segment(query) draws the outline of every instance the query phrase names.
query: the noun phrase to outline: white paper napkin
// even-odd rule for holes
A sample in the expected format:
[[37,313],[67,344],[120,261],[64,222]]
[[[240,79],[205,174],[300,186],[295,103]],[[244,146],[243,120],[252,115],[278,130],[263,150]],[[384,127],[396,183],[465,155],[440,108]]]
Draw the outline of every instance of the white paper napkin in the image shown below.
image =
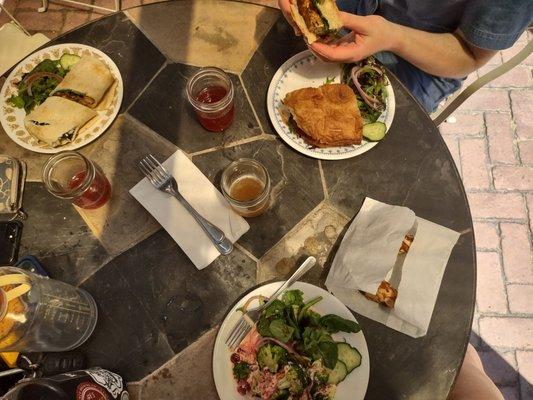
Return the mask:
[[[428,329],[443,275],[451,252],[459,237],[459,233],[421,218],[416,217],[412,211],[405,207],[393,206],[367,198],[358,214],[347,231],[336,255],[326,281],[327,288],[352,310],[367,317],[413,337],[419,337],[425,335]],[[382,280],[390,281],[399,278],[398,296],[393,309],[387,308],[365,298],[358,290],[375,293]],[[416,228],[414,239],[402,263],[398,261],[398,251],[405,234]]]
[[[154,188],[148,180],[144,178],[130,190],[131,194],[146,208],[178,244],[199,270],[203,269],[216,259],[220,254],[201,227],[185,208],[173,197]],[[162,164],[174,177],[178,183],[179,191],[201,215],[222,230],[233,243],[249,229],[248,223],[240,216],[234,212],[224,197],[182,151],[179,150]]]

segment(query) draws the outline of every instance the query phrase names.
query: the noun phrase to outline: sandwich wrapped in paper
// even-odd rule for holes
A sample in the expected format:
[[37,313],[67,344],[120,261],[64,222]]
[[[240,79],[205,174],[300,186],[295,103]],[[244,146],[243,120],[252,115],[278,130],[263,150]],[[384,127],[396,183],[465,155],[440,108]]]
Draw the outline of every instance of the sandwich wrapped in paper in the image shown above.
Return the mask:
[[308,143],[318,147],[348,146],[361,143],[362,137],[363,121],[358,108],[356,96],[351,88],[344,84],[326,84],[316,88],[305,88],[292,91],[285,96],[283,103],[289,110],[296,127],[292,126]]
[[75,102],[60,97],[52,96],[46,99],[42,104],[38,106],[29,114],[25,118],[25,126],[29,133],[41,141],[53,147],[63,145],[74,140],[80,128],[98,114],[93,110]]
[[94,56],[82,56],[80,60],[74,65],[64,78],[51,93],[54,96],[62,97],[79,103],[88,107],[93,108],[100,102],[106,92],[113,83],[114,79],[111,73],[105,64]]
[[312,43],[320,39],[328,39],[336,36],[342,27],[342,23],[339,16],[339,11],[334,0],[290,0],[290,9],[292,18],[305,38],[308,43]]
[[389,205],[366,197],[361,209],[348,229],[334,259],[325,284],[328,289],[348,307],[358,313],[413,337],[420,337],[427,333],[444,272],[451,252],[459,237],[459,233],[416,216],[413,211],[405,207]]

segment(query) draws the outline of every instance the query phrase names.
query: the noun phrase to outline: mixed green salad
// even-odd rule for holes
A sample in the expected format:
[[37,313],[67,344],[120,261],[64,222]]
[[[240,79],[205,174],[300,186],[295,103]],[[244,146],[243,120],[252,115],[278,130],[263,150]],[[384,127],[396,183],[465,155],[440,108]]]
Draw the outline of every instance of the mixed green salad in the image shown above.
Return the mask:
[[46,59],[42,61],[31,71],[22,75],[21,79],[17,84],[18,93],[9,97],[8,102],[13,106],[19,108],[23,108],[27,114],[37,106],[46,100],[50,94],[61,81],[69,71],[73,65],[79,61],[80,57],[76,55],[67,53],[62,55],[60,59],[53,60],[51,59]]
[[[355,322],[333,314],[321,315],[311,308],[323,298],[317,297],[305,302],[302,291],[298,290],[285,291],[281,299],[274,300],[261,314],[255,328],[250,332],[231,356],[234,377],[237,383],[237,390],[242,395],[263,400],[334,400],[337,385],[350,373],[361,364],[361,355],[358,350],[344,341],[335,341],[331,335],[338,332],[356,333],[360,331],[360,326]],[[239,310],[245,312],[250,302],[258,298],[261,302],[267,300],[261,296],[254,296]]]
[[388,82],[384,68],[374,57],[369,57],[357,63],[344,64],[342,68],[341,82],[350,86],[353,90],[356,96],[360,112],[365,124],[363,128],[363,134],[369,141],[377,141],[382,139],[386,132],[386,125],[377,121],[386,108],[387,90]]

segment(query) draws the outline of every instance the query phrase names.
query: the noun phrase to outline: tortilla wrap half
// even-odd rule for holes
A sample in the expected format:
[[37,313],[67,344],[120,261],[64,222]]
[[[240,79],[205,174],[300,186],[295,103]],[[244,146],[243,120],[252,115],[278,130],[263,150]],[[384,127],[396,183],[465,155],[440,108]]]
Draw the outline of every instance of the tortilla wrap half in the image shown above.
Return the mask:
[[46,99],[42,104],[38,106],[29,114],[24,118],[25,126],[29,133],[41,141],[53,147],[63,145],[74,140],[80,128],[98,114],[95,111],[75,102],[60,97],[52,96]]
[[91,108],[95,108],[114,81],[113,77],[107,66],[101,61],[93,56],[82,56],[81,58],[66,75],[64,79],[60,82],[52,92],[51,95],[64,97],[82,104]]

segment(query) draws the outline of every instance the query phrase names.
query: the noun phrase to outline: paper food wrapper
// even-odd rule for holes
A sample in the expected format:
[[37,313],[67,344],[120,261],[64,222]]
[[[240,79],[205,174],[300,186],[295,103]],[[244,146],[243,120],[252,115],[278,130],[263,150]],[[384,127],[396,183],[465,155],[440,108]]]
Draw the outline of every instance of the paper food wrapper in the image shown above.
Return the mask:
[[[348,307],[358,313],[408,335],[414,337],[424,336],[427,332],[444,272],[451,252],[459,237],[459,233],[418,217],[407,207],[388,205],[367,197],[361,209],[348,229],[336,255],[326,281],[326,287]],[[365,298],[360,290],[373,294],[384,279],[399,291],[394,307],[390,309]],[[414,234],[414,239],[406,255],[397,254],[406,234]]]

